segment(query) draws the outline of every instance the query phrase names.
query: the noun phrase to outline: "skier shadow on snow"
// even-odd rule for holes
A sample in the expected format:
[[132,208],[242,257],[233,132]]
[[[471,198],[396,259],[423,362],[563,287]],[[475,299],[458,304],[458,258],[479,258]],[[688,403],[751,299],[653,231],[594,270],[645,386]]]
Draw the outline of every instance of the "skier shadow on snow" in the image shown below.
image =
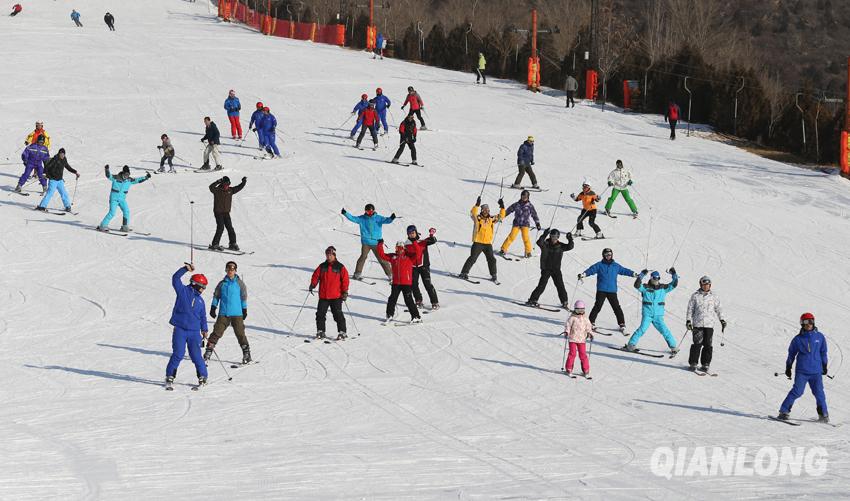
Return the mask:
[[288,336],[308,339],[312,339],[314,336],[307,335],[275,329],[267,327],[253,326],[245,324],[246,330],[253,330],[270,333],[275,335]]
[[689,166],[707,168],[713,169],[754,171],[759,174],[772,174],[796,177],[804,177],[823,178],[830,177],[830,174],[822,172],[788,172],[778,171],[766,168],[749,166],[742,164],[705,163],[689,161],[685,161]]
[[[630,356],[625,352],[621,355],[600,350],[594,350],[588,356],[609,358],[619,360],[673,369],[680,370],[682,366],[661,362],[662,359],[648,357],[637,354]],[[593,346],[606,347],[611,348],[618,351],[622,345],[604,343],[594,339]],[[647,350],[641,349],[641,351],[654,351],[652,350]]]
[[[310,139],[307,141],[319,144],[331,145],[343,147],[349,147],[350,149],[350,145],[342,143],[336,143],[328,141],[322,141]],[[337,138],[342,139],[342,136]]]
[[268,264],[266,265],[252,265],[252,267],[261,268],[281,268],[302,271],[312,274],[315,269],[306,267],[290,265],[282,264]]
[[[341,139],[345,138],[342,135],[325,133],[309,132],[307,132],[307,134],[316,136],[327,137]],[[332,143],[335,144],[340,144],[338,143]]]
[[124,350],[142,354],[147,355],[153,355],[167,357],[165,358],[170,358],[171,354],[170,352],[158,351],[141,348],[134,347],[109,344],[105,343],[96,343],[97,346]]
[[[528,320],[534,320],[553,324],[563,326],[564,322],[559,320],[551,319],[546,317],[527,314],[496,311],[492,311],[490,312],[499,315],[503,318],[506,319],[518,318]],[[535,334],[531,333],[532,335],[536,335],[548,337],[563,337],[559,334]],[[528,309],[530,308],[523,307],[518,305],[518,307]],[[514,303],[516,302],[512,301],[510,302]]]
[[37,204],[18,202],[16,202],[12,200],[4,200],[0,199],[0,205],[5,205],[16,206],[29,210],[30,210]]
[[[348,155],[346,155],[342,158],[346,158],[358,160],[366,160],[376,162],[384,163],[388,163],[388,161],[381,158],[364,157],[358,156]],[[371,142],[369,146],[364,146],[364,149],[369,148],[367,149],[371,149]]]
[[545,368],[535,366],[528,364],[504,361],[482,358],[472,357],[473,360],[497,364],[507,367],[514,367],[530,369],[538,371],[561,375],[563,373],[559,370],[553,370]]
[[[369,320],[373,320],[379,322],[383,322],[387,319],[383,317],[376,317],[352,311],[351,310],[351,315],[355,317]],[[292,304],[272,303],[274,304],[282,306],[290,307],[295,309],[299,309],[303,305],[297,304]],[[314,306],[304,306],[304,312],[311,311],[315,312],[317,308]],[[369,299],[369,301],[374,301],[384,305],[387,303],[385,301],[381,301],[373,300]],[[314,337],[312,336],[305,336],[311,339]],[[299,335],[299,337],[304,337],[303,335]],[[315,318],[314,314],[311,318]],[[346,315],[348,314],[346,311]]]
[[[513,190],[509,188],[510,184],[505,184],[500,186],[500,183],[498,182],[488,180],[485,184],[493,187],[498,188],[502,187],[504,189]],[[480,186],[482,185],[482,181],[479,179],[470,179],[462,178],[458,181],[469,183]],[[508,198],[510,198],[504,193],[510,193],[513,191],[503,191],[503,195]],[[515,173],[509,177],[514,178]]]
[[70,367],[52,365],[44,366],[40,366],[25,364],[24,367],[29,368],[48,370],[58,370],[86,376],[94,376],[102,378],[122,381],[152,385],[162,387],[162,381],[158,380],[152,380],[129,375],[110,372],[74,368]]
[[672,407],[703,412],[707,412],[732,416],[751,418],[761,420],[766,418],[762,415],[752,414],[738,411],[699,406],[655,401],[640,399],[634,399],[635,402],[645,403],[662,406]]
[[193,131],[187,131],[175,130],[174,133],[184,134],[191,135],[200,136],[204,136],[205,134]]
[[[133,240],[145,240],[157,243],[176,245],[182,247],[186,247],[189,243],[184,242],[169,240],[158,237],[142,235],[130,233],[126,238]],[[74,226],[87,229],[94,229],[93,225],[78,221],[51,219],[47,219],[43,220],[30,220],[36,222],[44,222],[56,224],[60,224]]]

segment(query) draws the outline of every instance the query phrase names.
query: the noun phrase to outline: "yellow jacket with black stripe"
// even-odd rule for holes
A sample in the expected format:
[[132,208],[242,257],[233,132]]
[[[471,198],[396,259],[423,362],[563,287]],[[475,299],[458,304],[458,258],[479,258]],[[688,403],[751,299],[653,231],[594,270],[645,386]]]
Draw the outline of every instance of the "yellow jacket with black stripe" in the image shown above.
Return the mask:
[[473,239],[473,243],[492,244],[494,236],[494,224],[501,221],[506,217],[506,212],[504,207],[500,208],[498,216],[491,216],[493,215],[483,216],[479,215],[479,205],[474,205],[469,213],[474,222]]

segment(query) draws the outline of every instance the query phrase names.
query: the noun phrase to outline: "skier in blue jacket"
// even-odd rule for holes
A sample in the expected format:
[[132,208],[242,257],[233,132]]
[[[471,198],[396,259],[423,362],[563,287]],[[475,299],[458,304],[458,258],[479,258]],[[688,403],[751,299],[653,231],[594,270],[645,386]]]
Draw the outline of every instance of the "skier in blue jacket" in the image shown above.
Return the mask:
[[231,133],[232,139],[242,139],[242,130],[240,120],[241,103],[236,95],[234,90],[230,89],[228,96],[224,103],[224,108],[227,112],[228,119],[231,125]]
[[[352,111],[352,115],[356,115],[359,117],[362,112],[368,108],[369,102],[368,95],[364,93],[361,95],[361,99],[354,107]],[[350,134],[350,139],[354,140],[354,137],[361,126],[363,122],[358,118],[356,123]]]
[[[388,132],[388,126],[386,117],[387,111],[391,105],[390,99],[383,94],[382,89],[380,87],[376,89],[376,95],[370,102],[374,103],[376,112],[377,112],[384,130],[381,134],[382,136]],[[376,128],[380,130],[380,127]]]
[[123,218],[120,231],[125,232],[129,232],[130,211],[126,201],[126,195],[131,185],[138,184],[148,180],[151,176],[150,171],[144,177],[136,178],[130,177],[130,166],[124,165],[121,173],[116,176],[111,175],[108,164],[105,167],[105,176],[112,182],[109,200],[109,211],[96,229],[100,231],[109,231],[108,226],[111,220],[114,216],[117,208],[121,209]]
[[237,273],[237,264],[233,261],[228,261],[225,268],[226,276],[219,282],[214,291],[210,312],[211,318],[217,318],[207,344],[206,350],[203,357],[205,361],[209,360],[218,342],[228,327],[232,326],[243,353],[242,364],[247,364],[251,362],[250,347],[245,331],[244,321],[247,317],[247,302],[248,294],[247,287]]
[[340,213],[350,221],[359,225],[361,238],[361,253],[359,258],[356,263],[355,272],[352,278],[356,280],[360,280],[362,276],[362,271],[370,250],[375,256],[388,278],[392,277],[392,271],[390,263],[379,258],[377,252],[377,248],[379,241],[383,240],[382,231],[382,226],[393,222],[396,216],[393,212],[388,218],[377,213],[373,204],[370,203],[365,205],[365,213],[359,216],[354,216],[347,212],[343,207]]
[[595,325],[595,321],[605,301],[608,300],[615,314],[621,332],[625,334],[625,319],[617,295],[618,288],[617,281],[618,276],[638,277],[637,273],[621,265],[613,260],[613,251],[609,247],[602,250],[603,259],[578,275],[579,281],[588,276],[597,275],[597,289],[595,302],[589,317],[591,324]]
[[274,115],[270,113],[269,107],[263,107],[263,116],[257,127],[260,131],[261,142],[264,144],[265,150],[271,157],[271,158],[280,157],[280,152],[276,144],[276,133],[277,121]]
[[264,150],[265,146],[258,130],[260,127],[260,123],[263,117],[263,112],[264,106],[262,102],[256,102],[256,110],[252,114],[250,119],[248,128],[257,134],[258,141],[260,150]]
[[796,359],[796,368],[793,386],[781,405],[778,419],[787,420],[795,400],[802,396],[808,383],[816,400],[819,422],[829,422],[827,405],[824,390],[822,376],[828,373],[827,343],[824,335],[816,329],[814,315],[810,313],[804,313],[800,318],[801,330],[792,340],[789,346],[785,374],[790,379],[793,365]]
[[641,283],[649,270],[643,269],[634,283],[634,287],[640,292],[642,299],[642,316],[640,326],[633,334],[623,349],[630,351],[637,351],[636,345],[650,325],[654,326],[662,335],[667,343],[672,355],[678,353],[679,349],[675,339],[664,321],[665,307],[665,301],[667,294],[676,288],[678,284],[678,276],[675,269],[671,267],[669,273],[673,276],[670,284],[660,284],[661,277],[659,271],[653,271],[650,275],[650,280],[645,284]]
[[184,356],[187,347],[192,361],[195,365],[200,386],[206,384],[208,375],[207,368],[201,353],[202,336],[206,338],[208,330],[205,305],[202,294],[209,283],[203,274],[192,274],[189,285],[184,285],[181,280],[182,276],[188,271],[195,271],[194,265],[188,263],[173,274],[172,279],[172,285],[176,294],[176,298],[169,324],[174,327],[172,337],[172,354],[166,367],[166,389],[170,389],[176,376],[178,367]]

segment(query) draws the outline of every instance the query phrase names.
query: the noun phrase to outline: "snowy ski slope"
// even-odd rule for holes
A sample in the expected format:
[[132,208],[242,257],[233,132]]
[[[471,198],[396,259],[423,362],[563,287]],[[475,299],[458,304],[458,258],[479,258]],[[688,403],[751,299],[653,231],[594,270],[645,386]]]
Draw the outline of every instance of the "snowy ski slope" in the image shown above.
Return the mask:
[[[562,101],[503,81],[476,87],[471,75],[371,57],[355,51],[263,36],[209,17],[207,4],[171,0],[30,2],[16,19],[0,15],[2,101],[0,105],[0,183],[10,189],[21,172],[18,148],[36,120],[44,120],[55,150],[66,147],[70,164],[82,170],[74,204],[80,215],[53,216],[29,211],[39,198],[0,194],[0,382],[0,499],[737,499],[846,498],[850,473],[847,429],[807,423],[795,428],[761,419],[776,412],[790,385],[779,376],[800,312],[811,310],[829,341],[832,379],[825,382],[833,423],[847,421],[846,314],[850,186],[839,177],[787,166],[696,137],[669,142],[663,121],[582,104],[566,112]],[[515,150],[529,133],[536,137],[536,172],[548,192],[531,195],[546,226],[563,189],[554,225],[567,232],[578,213],[578,204],[564,200],[588,178],[599,192],[618,157],[633,170],[641,218],[598,218],[608,241],[578,243],[562,266],[572,300],[593,301],[594,280],[576,286],[575,277],[611,246],[618,261],[632,268],[667,269],[691,222],[694,226],[677,263],[683,284],[667,298],[667,320],[677,338],[684,334],[684,309],[700,275],[711,275],[730,322],[723,348],[715,341],[714,379],[682,371],[687,354],[657,360],[611,350],[625,339],[599,336],[591,352],[592,382],[561,375],[563,313],[540,312],[512,304],[527,299],[538,278],[538,260],[498,262],[501,285],[474,285],[451,278],[469,254],[469,212],[493,156],[493,168],[482,198],[495,207],[500,180],[515,176]],[[169,133],[179,156],[200,166],[202,117],[209,114],[229,137],[223,101],[232,87],[243,101],[243,127],[257,99],[277,114],[283,160],[260,162],[253,149],[222,146],[226,175],[249,183],[234,199],[233,218],[241,247],[257,253],[236,259],[249,291],[248,333],[257,364],[232,371],[229,383],[217,362],[210,363],[212,385],[197,393],[188,390],[196,377],[188,359],[182,363],[174,393],[160,387],[170,349],[171,275],[189,256],[190,199],[195,201],[195,242],[207,245],[214,229],[208,185],[217,175],[159,175],[129,191],[133,227],[152,236],[115,237],[90,231],[105,214],[109,188],[101,167],[130,164],[136,176],[156,167],[160,133]],[[359,249],[358,229],[339,216],[341,206],[357,214],[368,201],[403,218],[384,228],[387,242],[403,239],[405,225],[436,226],[441,243],[430,254],[442,308],[416,327],[380,327],[388,286],[352,282],[349,304],[362,337],[330,345],[302,342],[315,333],[313,297],[292,330],[311,273],[330,243],[351,271]],[[830,466],[822,477],[657,477],[648,463],[656,447],[817,446],[827,448]],[[360,94],[381,86],[392,101],[396,124],[407,85],[415,85],[425,102],[430,130],[417,143],[425,168],[389,166],[398,135],[385,136],[378,152],[355,150],[340,128]],[[196,250],[195,263],[213,282],[222,277],[227,256]],[[631,332],[639,320],[639,302],[629,279],[622,279],[621,298]],[[241,352],[229,331],[217,346],[224,361],[237,360]],[[815,418],[814,400],[808,392],[792,411],[797,418]],[[651,330],[640,343],[647,350],[664,350],[661,336]],[[115,15],[117,32],[109,33],[101,21],[107,8]],[[78,7],[85,29],[75,29],[68,15]],[[614,317],[606,305],[598,324],[613,327]],[[557,298],[551,284],[540,302],[553,305]],[[365,275],[381,277],[377,263],[369,262]],[[500,226],[496,245],[506,236],[510,223]],[[471,274],[485,276],[483,257]],[[519,193],[505,190],[507,204]]]

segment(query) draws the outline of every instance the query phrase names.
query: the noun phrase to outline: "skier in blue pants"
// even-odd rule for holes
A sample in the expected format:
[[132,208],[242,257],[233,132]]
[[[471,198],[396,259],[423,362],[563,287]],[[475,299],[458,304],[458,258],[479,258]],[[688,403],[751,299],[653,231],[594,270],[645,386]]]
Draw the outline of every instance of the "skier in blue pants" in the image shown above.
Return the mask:
[[816,400],[816,408],[820,422],[829,422],[827,405],[824,390],[822,376],[828,374],[827,344],[824,335],[816,329],[814,315],[810,313],[805,313],[800,317],[801,330],[792,340],[789,346],[785,374],[790,379],[793,365],[796,359],[797,364],[792,388],[781,405],[778,419],[787,420],[795,400],[802,396],[808,383]]
[[207,278],[202,274],[192,274],[189,285],[183,285],[181,278],[188,271],[194,271],[194,266],[188,263],[173,274],[172,283],[176,296],[171,318],[169,323],[174,327],[172,337],[172,353],[166,368],[166,388],[170,389],[176,376],[178,368],[184,356],[187,347],[192,361],[195,365],[200,386],[205,385],[207,381],[208,373],[201,351],[202,336],[206,339],[208,328],[205,305],[202,294],[208,284]]
[[664,321],[665,307],[665,299],[668,293],[675,289],[678,284],[678,276],[674,267],[669,269],[673,280],[668,284],[661,284],[659,271],[653,271],[650,276],[650,280],[645,284],[641,283],[643,278],[648,272],[646,269],[642,270],[635,281],[634,286],[642,295],[642,317],[640,326],[633,334],[623,349],[630,351],[637,351],[636,344],[652,324],[662,335],[667,343],[672,355],[678,353],[679,349],[675,339]]
[[259,131],[260,127],[260,123],[263,117],[263,112],[264,106],[262,102],[256,102],[256,109],[251,115],[248,128],[257,134],[259,145],[260,150],[264,149],[265,145],[262,139],[261,132]]
[[274,158],[275,156],[280,157],[280,152],[276,144],[276,131],[277,121],[274,115],[271,114],[269,107],[264,107],[262,119],[257,127],[260,132],[261,141],[263,144],[266,152]]
[[[390,99],[383,94],[382,88],[376,88],[376,95],[370,102],[375,103],[375,109],[378,114],[381,124],[383,127],[384,131],[381,135],[388,133],[388,126],[386,117],[387,115],[387,111],[391,105]],[[376,131],[380,133],[380,130]]]
[[135,178],[130,177],[130,170],[128,166],[124,165],[121,173],[116,176],[110,175],[109,165],[105,165],[105,175],[112,183],[109,201],[109,211],[96,229],[100,231],[109,231],[108,226],[111,220],[114,216],[117,208],[121,209],[123,218],[120,231],[126,232],[131,231],[129,227],[130,213],[126,200],[126,195],[131,185],[138,184],[150,179],[151,175],[149,171],[145,177]]
[[[352,111],[352,115],[356,115],[359,117],[364,110],[368,108],[369,102],[368,95],[364,93],[361,95],[361,99],[354,107]],[[350,139],[354,140],[354,137],[362,124],[361,120],[358,119],[354,127],[351,131],[350,135]]]

